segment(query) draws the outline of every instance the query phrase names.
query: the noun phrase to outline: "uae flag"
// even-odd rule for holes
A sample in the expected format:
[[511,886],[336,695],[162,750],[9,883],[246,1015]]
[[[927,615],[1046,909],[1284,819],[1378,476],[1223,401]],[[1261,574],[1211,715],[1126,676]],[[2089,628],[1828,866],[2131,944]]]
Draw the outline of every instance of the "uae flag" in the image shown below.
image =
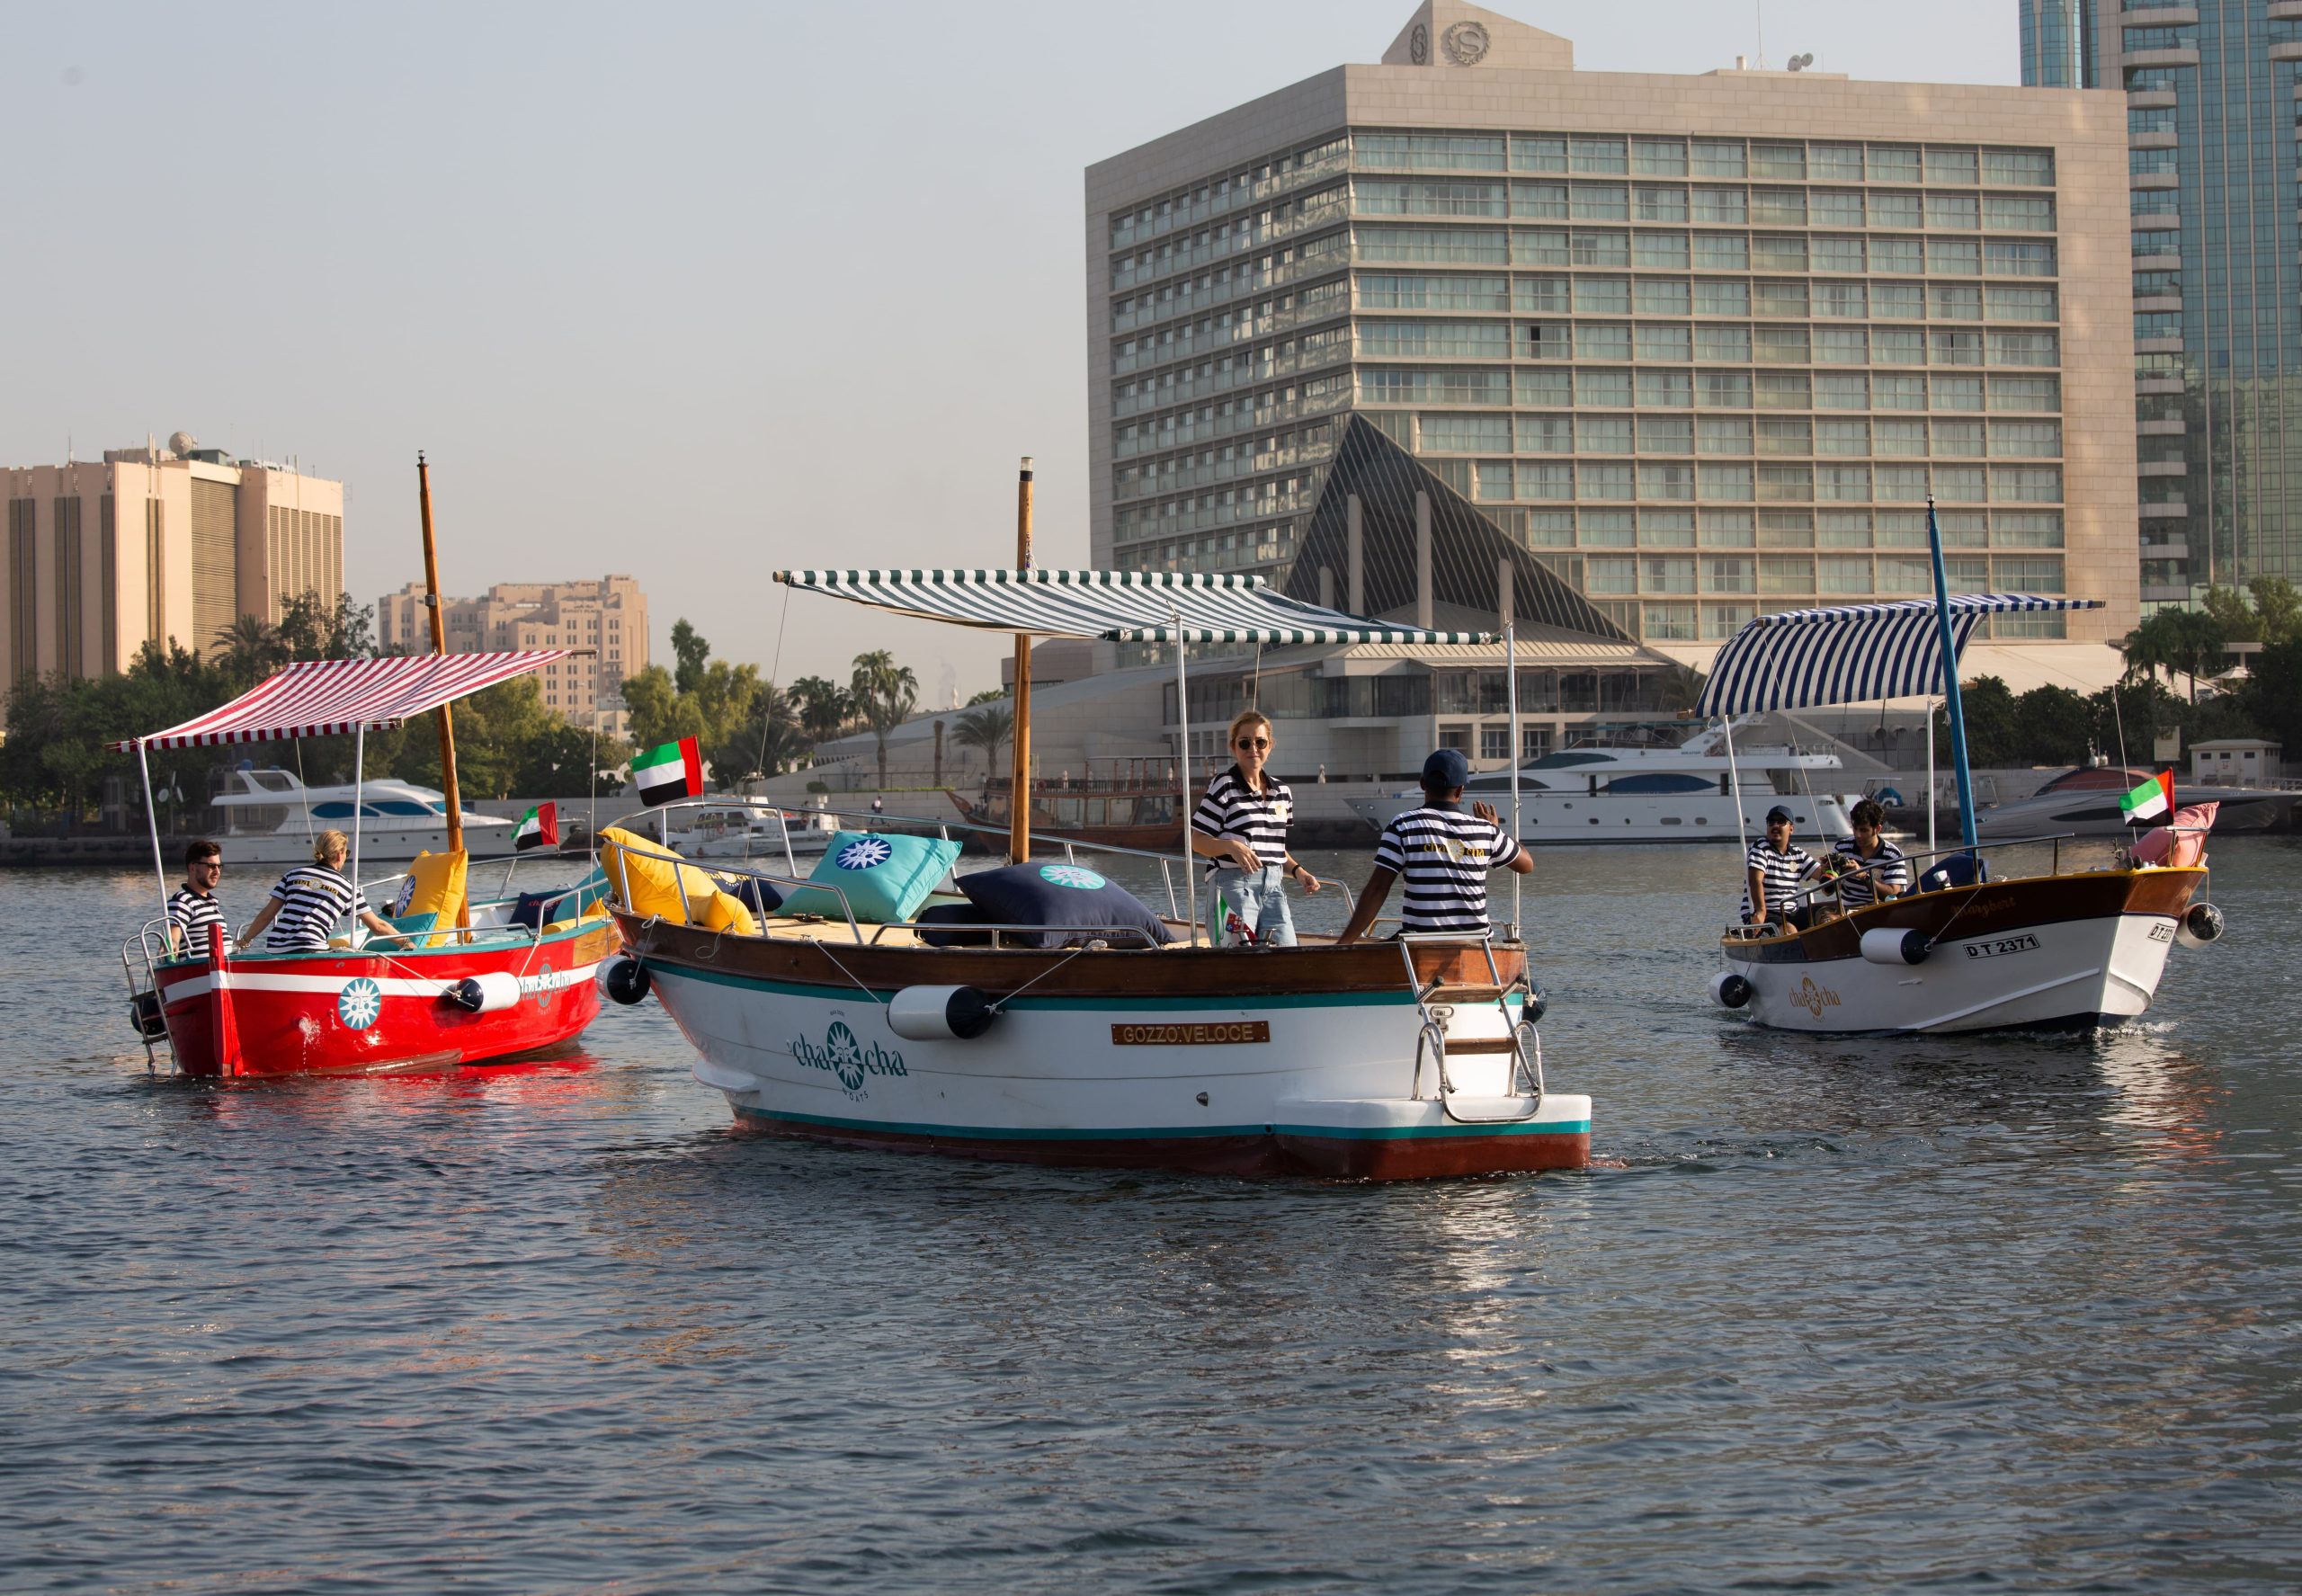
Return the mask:
[[2128,825],[2164,822],[2173,813],[2173,771],[2169,770],[2138,786],[2120,798],[2122,816]]
[[633,758],[631,768],[635,784],[643,801],[650,807],[683,798],[700,796],[704,788],[698,739],[690,737],[658,746]]
[[526,851],[532,848],[557,846],[559,839],[555,802],[548,802],[533,807],[526,812],[515,831],[513,839],[516,851]]

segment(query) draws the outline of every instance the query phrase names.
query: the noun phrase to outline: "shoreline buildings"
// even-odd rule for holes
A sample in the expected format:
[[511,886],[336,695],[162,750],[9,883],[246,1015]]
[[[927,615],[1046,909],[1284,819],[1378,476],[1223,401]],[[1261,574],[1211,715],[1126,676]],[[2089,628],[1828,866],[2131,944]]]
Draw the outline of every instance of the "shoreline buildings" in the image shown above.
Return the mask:
[[[1830,74],[1725,70],[1697,76],[1576,71],[1571,42],[1477,7],[1427,0],[1376,65],[1340,67],[1090,166],[1085,181],[1093,563],[1109,568],[1258,572],[1295,594],[1397,617],[1515,618],[1570,673],[1675,661],[1698,667],[1754,611],[1929,593],[1923,498],[1937,494],[1954,587],[2098,596],[2107,610],[2000,620],[1968,669],[2089,688],[2112,677],[2139,604],[2125,100],[2100,91],[1853,82]],[[1467,662],[1386,661],[1381,673],[1431,677],[1429,716],[1444,717],[1437,681]],[[1379,705],[1306,689],[1304,700],[1348,722]],[[1348,659],[1337,686],[1376,664]]]
[[[620,686],[649,665],[648,606],[635,577],[611,574],[602,579],[558,583],[495,584],[480,599],[442,599],[447,652],[567,647],[592,651],[547,667],[538,680],[544,704],[578,726],[589,726],[596,706],[602,713],[602,729],[620,736],[628,730]],[[433,647],[424,584],[415,581],[377,602],[377,642],[379,649],[422,653]]]
[[2302,108],[2302,6],[2290,0],[2226,0],[2122,9],[2112,0],[2018,0],[2024,85],[2122,91],[2127,129],[2143,611],[2197,605],[2207,585],[2240,586],[2256,576],[2302,578],[2302,222],[2298,217],[2295,116]]
[[0,581],[0,691],[31,673],[89,677],[124,671],[147,639],[208,652],[243,613],[276,624],[288,600],[310,591],[332,600],[343,590],[344,484],[272,463],[233,457],[179,432],[165,445],[105,450],[100,462],[0,468],[0,497],[6,504],[5,562]]

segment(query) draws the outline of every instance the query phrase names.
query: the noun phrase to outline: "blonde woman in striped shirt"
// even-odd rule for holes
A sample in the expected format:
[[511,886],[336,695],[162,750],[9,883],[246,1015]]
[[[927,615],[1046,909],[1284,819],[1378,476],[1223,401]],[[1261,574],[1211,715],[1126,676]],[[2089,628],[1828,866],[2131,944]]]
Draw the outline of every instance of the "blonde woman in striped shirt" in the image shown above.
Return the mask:
[[344,875],[344,866],[349,851],[349,837],[340,830],[327,830],[315,839],[313,863],[290,869],[273,888],[269,901],[241,938],[239,947],[244,951],[270,927],[263,951],[275,953],[327,951],[335,923],[349,914],[378,938],[398,938],[393,927],[371,910],[362,892]]
[[1191,820],[1191,843],[1194,852],[1213,861],[1209,870],[1210,933],[1220,934],[1224,924],[1211,906],[1218,896],[1254,941],[1289,948],[1298,942],[1283,882],[1291,878],[1311,894],[1321,889],[1317,878],[1291,858],[1285,841],[1292,818],[1291,790],[1269,774],[1266,767],[1273,740],[1271,721],[1252,709],[1233,720],[1227,739],[1236,762],[1213,778]]

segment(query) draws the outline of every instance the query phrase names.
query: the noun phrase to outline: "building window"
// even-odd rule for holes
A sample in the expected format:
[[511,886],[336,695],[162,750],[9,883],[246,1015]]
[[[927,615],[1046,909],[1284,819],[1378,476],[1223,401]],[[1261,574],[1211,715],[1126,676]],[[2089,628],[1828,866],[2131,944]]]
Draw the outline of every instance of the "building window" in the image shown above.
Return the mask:
[[1510,727],[1507,722],[1500,725],[1484,723],[1480,728],[1480,743],[1479,753],[1481,760],[1503,761],[1510,759]]

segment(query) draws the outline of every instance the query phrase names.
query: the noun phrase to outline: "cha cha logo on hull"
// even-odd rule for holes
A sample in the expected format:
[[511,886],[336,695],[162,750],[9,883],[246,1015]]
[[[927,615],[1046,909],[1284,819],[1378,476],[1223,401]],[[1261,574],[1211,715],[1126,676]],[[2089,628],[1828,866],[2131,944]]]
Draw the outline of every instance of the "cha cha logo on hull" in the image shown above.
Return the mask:
[[843,1089],[851,1093],[861,1092],[869,1075],[897,1077],[907,1075],[901,1053],[875,1044],[863,1044],[843,1021],[833,1019],[820,1045],[798,1037],[790,1044],[794,1058],[804,1066],[834,1074]]

